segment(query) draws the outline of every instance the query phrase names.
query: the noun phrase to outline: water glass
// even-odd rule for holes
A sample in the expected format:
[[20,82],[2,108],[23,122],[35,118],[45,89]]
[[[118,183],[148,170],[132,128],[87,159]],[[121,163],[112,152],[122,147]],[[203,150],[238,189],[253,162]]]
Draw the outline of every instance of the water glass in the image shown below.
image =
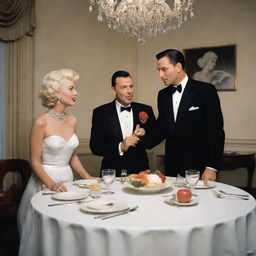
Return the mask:
[[186,170],[185,175],[186,173],[186,182],[189,186],[193,194],[194,189],[198,182],[200,177],[200,171],[196,170]]
[[102,193],[102,187],[100,183],[92,183],[92,185],[91,183],[89,187],[90,191],[90,196],[94,198],[100,198],[100,197]]
[[103,181],[106,186],[107,191],[103,193],[106,194],[112,194],[115,192],[111,191],[110,190],[111,184],[114,182],[116,174],[116,170],[112,169],[106,169],[102,170],[102,179]]

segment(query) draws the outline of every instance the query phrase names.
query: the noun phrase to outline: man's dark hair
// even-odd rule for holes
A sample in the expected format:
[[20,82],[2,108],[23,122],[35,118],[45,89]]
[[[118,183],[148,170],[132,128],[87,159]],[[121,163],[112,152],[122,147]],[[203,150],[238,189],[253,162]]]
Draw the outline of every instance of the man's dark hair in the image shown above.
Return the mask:
[[172,63],[173,65],[177,65],[175,64],[179,63],[181,64],[183,69],[185,69],[185,60],[184,56],[180,51],[173,49],[168,49],[166,50],[161,52],[156,55],[157,60],[158,60],[166,56],[167,57],[169,58],[170,63]]
[[112,76],[111,80],[112,86],[113,87],[115,87],[116,83],[116,79],[119,77],[125,77],[123,78],[130,77],[131,77],[129,73],[126,71],[116,71]]

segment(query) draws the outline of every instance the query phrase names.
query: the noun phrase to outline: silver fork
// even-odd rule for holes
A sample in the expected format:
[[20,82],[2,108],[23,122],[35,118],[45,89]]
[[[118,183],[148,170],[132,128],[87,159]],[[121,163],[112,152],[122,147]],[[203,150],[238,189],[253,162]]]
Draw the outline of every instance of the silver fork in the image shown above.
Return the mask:
[[217,198],[221,198],[234,199],[249,200],[249,198],[245,197],[235,196],[237,195],[227,195],[221,194],[216,191],[212,190],[212,191]]
[[237,196],[244,197],[249,197],[249,195],[243,194],[238,194],[228,193],[222,190],[218,190],[219,192],[224,194],[227,195]]
[[87,203],[95,200],[86,201],[84,200],[80,200],[78,201],[72,201],[68,202],[60,203],[49,204],[48,206],[57,206],[61,205],[74,204],[78,204],[79,205],[83,203]]
[[102,219],[103,220],[114,217],[123,215],[128,213],[131,212],[136,211],[139,206],[137,205],[131,208],[125,209],[127,210],[122,211],[112,214],[110,214],[106,216],[107,215],[102,216],[101,220]]

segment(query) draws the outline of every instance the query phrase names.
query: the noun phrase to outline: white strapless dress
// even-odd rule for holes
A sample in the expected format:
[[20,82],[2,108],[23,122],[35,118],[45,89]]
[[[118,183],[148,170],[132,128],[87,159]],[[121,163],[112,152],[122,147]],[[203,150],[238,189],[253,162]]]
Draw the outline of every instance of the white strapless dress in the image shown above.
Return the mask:
[[[69,164],[71,157],[74,151],[78,146],[79,142],[75,133],[67,140],[60,136],[51,136],[47,137],[43,140],[42,149],[41,161],[44,169],[47,174],[56,182],[69,182],[73,180],[73,173],[71,168]],[[24,192],[19,208],[18,213],[18,226],[20,237],[20,245],[19,256],[33,256],[42,255],[37,250],[39,242],[37,238],[37,230],[39,225],[33,212],[31,205],[31,199],[33,195],[42,190],[47,188],[37,177],[33,172]]]

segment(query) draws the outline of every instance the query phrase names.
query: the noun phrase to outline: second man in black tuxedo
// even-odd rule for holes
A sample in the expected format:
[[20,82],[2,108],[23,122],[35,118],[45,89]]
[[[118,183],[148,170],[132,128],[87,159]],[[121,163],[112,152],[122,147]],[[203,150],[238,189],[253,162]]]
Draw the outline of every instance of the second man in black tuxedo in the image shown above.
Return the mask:
[[205,182],[216,179],[216,171],[219,170],[222,158],[224,142],[223,118],[218,95],[216,89],[213,85],[194,80],[188,77],[185,72],[185,61],[182,53],[174,49],[168,49],[156,55],[157,61],[157,67],[159,71],[159,75],[163,82],[167,87],[159,91],[158,98],[158,135],[160,134],[162,139],[166,139],[165,150],[165,175],[176,176],[178,173],[185,176],[185,170],[194,169],[201,171],[202,178]]
[[144,142],[146,138],[152,134],[156,121],[151,107],[140,103],[132,102],[134,93],[134,87],[132,79],[129,73],[125,71],[116,71],[112,77],[112,91],[116,98],[115,100],[107,104],[100,106],[93,110],[90,144],[90,148],[95,155],[103,156],[101,169],[106,169],[110,168],[116,170],[118,177],[122,169],[126,169],[129,174],[145,170],[149,168],[146,147]]

